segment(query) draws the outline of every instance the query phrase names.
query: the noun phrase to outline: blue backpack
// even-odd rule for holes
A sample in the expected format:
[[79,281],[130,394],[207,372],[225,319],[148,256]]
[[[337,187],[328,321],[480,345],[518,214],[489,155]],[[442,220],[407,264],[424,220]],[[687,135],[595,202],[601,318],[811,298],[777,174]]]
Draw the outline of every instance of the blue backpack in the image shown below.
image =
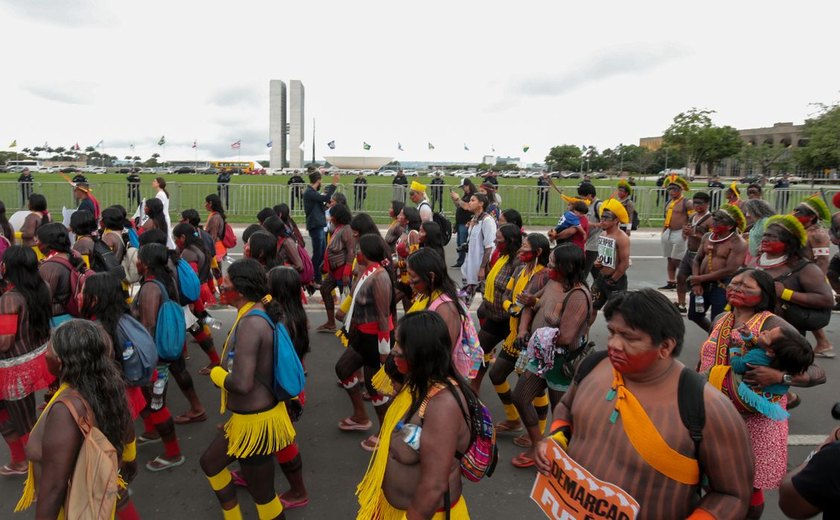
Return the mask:
[[158,358],[157,349],[155,342],[148,330],[137,320],[129,314],[124,314],[118,321],[116,329],[117,351],[121,357],[124,376],[129,386],[145,386],[149,383],[156,367]]
[[163,301],[158,312],[154,338],[159,359],[166,361],[175,361],[181,356],[186,336],[186,326],[183,308],[175,301],[170,298],[164,284],[158,280],[150,280],[159,287]]
[[198,300],[200,296],[200,281],[198,276],[186,260],[180,258],[177,263],[177,274],[179,294],[179,300],[182,305],[192,303]]
[[274,377],[272,383],[272,392],[278,400],[285,401],[298,396],[303,390],[305,382],[304,370],[285,326],[281,323],[275,323],[263,310],[252,310],[247,314],[261,317],[269,323],[274,332]]

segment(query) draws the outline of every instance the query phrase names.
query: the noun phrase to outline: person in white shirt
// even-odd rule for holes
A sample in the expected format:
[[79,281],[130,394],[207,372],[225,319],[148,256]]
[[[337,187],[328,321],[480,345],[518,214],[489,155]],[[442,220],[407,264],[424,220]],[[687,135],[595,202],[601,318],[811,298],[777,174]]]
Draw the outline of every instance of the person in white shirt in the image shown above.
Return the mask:
[[475,286],[485,279],[487,274],[489,261],[495,246],[494,242],[497,228],[496,222],[486,211],[489,201],[487,196],[482,194],[475,194],[468,204],[469,210],[473,213],[473,217],[469,224],[468,238],[467,242],[468,246],[464,264],[461,269],[466,286]]

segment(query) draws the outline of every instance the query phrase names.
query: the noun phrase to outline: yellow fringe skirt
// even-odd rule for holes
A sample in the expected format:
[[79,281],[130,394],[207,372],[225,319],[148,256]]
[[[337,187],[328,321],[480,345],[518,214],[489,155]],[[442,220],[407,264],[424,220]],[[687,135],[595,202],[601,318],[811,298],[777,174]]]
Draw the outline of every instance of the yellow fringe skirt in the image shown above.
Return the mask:
[[296,434],[284,402],[279,402],[275,407],[267,411],[249,414],[232,413],[231,417],[224,426],[225,436],[228,440],[227,455],[240,459],[258,455],[270,455],[284,448],[293,442]]
[[[380,499],[381,507],[380,511],[381,515],[374,520],[402,520],[406,518],[406,511],[397,509],[389,503],[383,493],[380,493]],[[455,504],[452,505],[450,511],[450,520],[469,520],[469,514],[465,499],[462,495]],[[433,520],[446,520],[446,513],[443,511],[438,511],[430,518]]]

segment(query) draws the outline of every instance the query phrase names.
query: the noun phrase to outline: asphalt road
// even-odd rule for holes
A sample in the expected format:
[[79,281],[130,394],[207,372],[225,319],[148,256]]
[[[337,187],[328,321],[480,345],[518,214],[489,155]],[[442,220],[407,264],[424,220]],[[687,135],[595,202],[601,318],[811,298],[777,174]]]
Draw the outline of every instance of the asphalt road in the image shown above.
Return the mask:
[[[337,386],[333,366],[343,350],[334,336],[312,333],[311,353],[308,357],[307,405],[300,422],[296,425],[311,502],[307,507],[286,512],[289,519],[318,518],[354,518],[357,510],[354,491],[365,470],[370,454],[358,446],[367,434],[341,432],[335,424],[351,411],[344,391]],[[210,418],[207,422],[178,427],[177,432],[187,461],[185,466],[154,474],[142,468],[131,487],[139,513],[144,518],[221,518],[217,502],[198,464],[199,457],[216,433],[216,425],[224,421],[218,412],[219,394],[207,377],[194,374],[194,381]],[[529,498],[534,471],[515,469],[508,461],[521,450],[511,443],[512,434],[501,434],[498,440],[500,459],[495,475],[477,484],[465,482],[464,491],[473,518],[539,518],[543,515]],[[803,403],[791,413],[790,426],[789,466],[798,465],[835,424],[829,413],[832,404],[840,398],[836,381],[840,378],[840,360],[822,360],[818,362],[828,373],[828,384],[819,387],[799,390]],[[648,234],[637,234],[632,239],[633,264],[629,275],[631,288],[658,287],[665,281],[665,262],[659,256],[659,242]],[[0,483],[0,518],[33,518],[33,513],[11,515],[24,481],[20,478],[1,478]],[[699,347],[706,336],[696,325],[686,320],[687,335],[680,360],[691,367],[697,363]],[[485,382],[480,395],[495,417],[503,417],[501,405],[489,382]],[[223,330],[213,332],[219,350],[234,316],[233,309],[213,311],[213,315],[224,322]],[[191,341],[188,365],[192,375],[207,363],[206,355]],[[174,383],[169,390],[169,407],[175,415],[187,410],[186,402]],[[776,492],[768,492],[764,518],[781,519]],[[138,461],[144,463],[162,452],[161,443],[138,447]],[[599,317],[590,334],[600,349],[605,347],[606,333],[603,319]],[[828,337],[840,347],[840,318],[835,314],[828,328]],[[247,491],[239,490],[244,517],[257,518]],[[324,314],[313,305],[308,312],[312,329],[324,322]],[[286,490],[287,484],[278,467],[275,477],[277,490]],[[454,247],[447,247],[448,263],[454,263]],[[7,461],[7,452],[0,449],[0,464]],[[235,258],[242,252],[237,247]],[[137,422],[138,433],[143,426]]]

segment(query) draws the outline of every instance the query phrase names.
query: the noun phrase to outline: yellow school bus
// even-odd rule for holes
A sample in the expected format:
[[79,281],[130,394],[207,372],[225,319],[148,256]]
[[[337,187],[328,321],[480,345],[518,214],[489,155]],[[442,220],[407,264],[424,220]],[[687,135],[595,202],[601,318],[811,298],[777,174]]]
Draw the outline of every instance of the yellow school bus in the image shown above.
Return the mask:
[[233,173],[236,172],[250,175],[254,169],[254,162],[238,161],[211,161],[211,166],[221,171],[229,172]]

